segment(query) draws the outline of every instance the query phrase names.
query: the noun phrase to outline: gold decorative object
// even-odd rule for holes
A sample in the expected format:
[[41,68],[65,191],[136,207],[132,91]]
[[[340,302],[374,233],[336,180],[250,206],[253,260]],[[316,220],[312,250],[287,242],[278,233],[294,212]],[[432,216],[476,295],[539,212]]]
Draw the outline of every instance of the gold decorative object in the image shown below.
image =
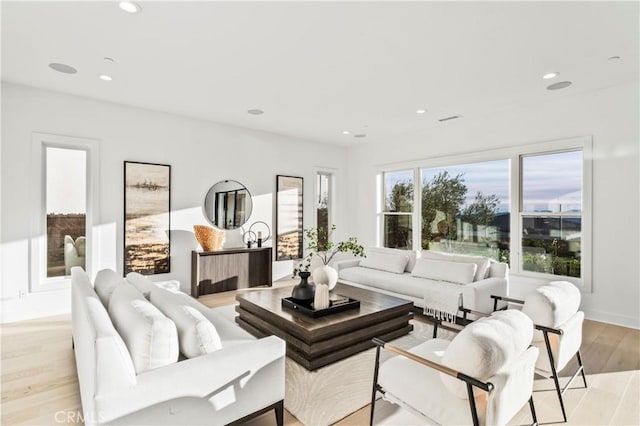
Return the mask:
[[224,231],[218,230],[214,228],[208,226],[200,225],[194,225],[193,227],[196,238],[199,243],[204,251],[216,251],[221,249],[225,234],[224,235]]

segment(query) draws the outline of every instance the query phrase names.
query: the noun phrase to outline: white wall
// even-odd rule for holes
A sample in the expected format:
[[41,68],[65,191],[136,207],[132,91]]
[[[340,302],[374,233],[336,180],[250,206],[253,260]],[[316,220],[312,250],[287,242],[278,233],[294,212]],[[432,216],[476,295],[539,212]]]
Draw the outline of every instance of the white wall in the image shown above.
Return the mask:
[[[107,267],[123,272],[123,164],[124,160],[171,164],[171,273],[154,276],[154,280],[179,279],[184,290],[190,289],[190,251],[197,247],[192,228],[193,224],[206,224],[201,207],[209,187],[220,180],[231,179],[244,183],[254,198],[254,210],[249,221],[263,220],[271,225],[273,232],[276,174],[302,176],[305,180],[305,227],[313,226],[313,197],[314,167],[337,169],[338,186],[345,181],[346,149],[338,146],[314,143],[287,137],[113,104],[11,84],[2,83],[1,204],[3,208],[1,217],[2,289],[2,322],[12,321],[69,312],[70,291],[29,293],[29,224],[30,216],[31,132],[39,132],[95,139],[99,139],[99,218],[100,252],[95,271]],[[336,209],[337,239],[346,234],[346,191],[340,191]],[[292,261],[274,263],[274,279],[286,276],[292,272]],[[240,236],[232,233],[226,236],[229,242],[238,241]]]
[[[349,150],[348,189],[350,194],[349,215],[350,232],[367,244],[375,244],[376,226],[376,197],[375,174],[381,165],[459,154],[592,134],[594,156],[593,175],[593,293],[583,294],[583,308],[589,318],[640,328],[639,227],[639,115],[638,96],[638,82],[605,89],[591,94],[571,96],[571,92],[550,92],[547,101],[525,107],[511,109],[481,116],[470,116],[457,120],[432,126],[419,134],[408,134],[393,140],[373,144],[364,143]],[[511,281],[512,293],[520,294],[532,284],[515,276]]]

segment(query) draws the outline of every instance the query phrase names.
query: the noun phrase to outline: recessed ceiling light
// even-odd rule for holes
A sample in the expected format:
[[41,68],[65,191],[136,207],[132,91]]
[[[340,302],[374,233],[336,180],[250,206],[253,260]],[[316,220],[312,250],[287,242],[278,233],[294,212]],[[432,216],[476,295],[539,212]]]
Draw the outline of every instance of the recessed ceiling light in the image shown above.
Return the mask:
[[247,111],[249,114],[256,115],[261,115],[265,112],[263,110],[259,109],[250,109]]
[[364,138],[368,135],[364,134],[355,134],[354,137],[357,138]]
[[120,2],[119,3],[119,7],[124,11],[130,13],[137,13],[141,11],[141,7],[137,4],[133,2],[129,1],[122,1]]
[[426,110],[424,109],[418,109],[417,111],[416,109],[416,114],[422,114],[426,113]]
[[608,58],[609,61],[613,61],[621,59],[621,57],[619,56],[612,56]]
[[562,82],[555,83],[547,87],[547,90],[559,90],[567,87],[571,85],[573,83],[569,81],[564,81]]
[[69,65],[60,63],[50,63],[49,66],[52,69],[59,72],[69,74],[73,74],[77,73],[77,69]]
[[349,132],[351,131],[345,130],[341,133],[344,135],[347,135],[351,133]]
[[551,79],[556,77],[560,74],[557,72],[549,72],[551,73],[544,74],[542,78],[545,79]]
[[110,76],[105,74],[103,74],[99,76],[100,79],[104,81],[111,81],[114,79]]

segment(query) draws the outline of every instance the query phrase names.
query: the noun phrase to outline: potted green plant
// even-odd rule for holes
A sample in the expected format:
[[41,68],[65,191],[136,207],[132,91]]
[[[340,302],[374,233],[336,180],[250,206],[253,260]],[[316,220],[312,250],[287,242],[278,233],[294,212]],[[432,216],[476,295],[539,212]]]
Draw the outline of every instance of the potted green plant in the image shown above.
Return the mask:
[[346,240],[335,243],[331,241],[331,236],[336,227],[334,224],[329,230],[322,227],[304,229],[304,234],[307,241],[307,253],[300,262],[294,269],[293,276],[299,275],[304,272],[309,272],[311,261],[314,256],[318,257],[322,262],[323,266],[316,268],[312,273],[314,284],[327,284],[329,289],[333,289],[337,282],[338,275],[336,270],[328,265],[338,252],[351,253],[357,257],[364,257],[364,248],[359,243],[357,237],[350,237]]

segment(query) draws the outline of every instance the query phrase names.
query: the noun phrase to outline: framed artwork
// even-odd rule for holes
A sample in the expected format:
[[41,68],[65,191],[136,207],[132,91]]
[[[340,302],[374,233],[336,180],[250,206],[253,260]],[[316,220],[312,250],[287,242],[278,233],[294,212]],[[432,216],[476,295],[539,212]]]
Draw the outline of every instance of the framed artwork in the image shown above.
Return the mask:
[[170,195],[171,169],[169,165],[124,161],[124,274],[131,272],[138,272],[145,275],[157,274],[170,272]]
[[276,235],[275,244],[277,261],[295,259],[299,259],[303,257],[303,178],[290,176],[276,175]]

